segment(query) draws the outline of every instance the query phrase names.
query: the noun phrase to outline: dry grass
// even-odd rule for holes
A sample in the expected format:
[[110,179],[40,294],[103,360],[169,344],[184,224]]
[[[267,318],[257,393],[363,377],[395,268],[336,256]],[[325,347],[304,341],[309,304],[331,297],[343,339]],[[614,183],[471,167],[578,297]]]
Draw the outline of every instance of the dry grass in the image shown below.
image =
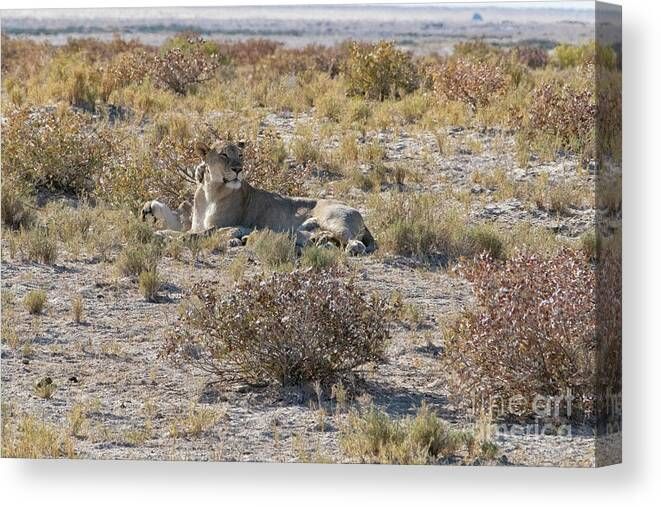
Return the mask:
[[76,454],[73,442],[66,431],[47,422],[43,421],[32,415],[21,415],[13,414],[10,409],[3,409],[2,420],[2,458],[22,458],[29,459],[52,458],[74,458]]
[[301,268],[312,268],[316,270],[321,270],[331,268],[337,265],[342,258],[342,253],[338,248],[331,246],[319,246],[311,245],[303,249],[299,262]]
[[24,305],[28,311],[32,315],[38,315],[42,314],[46,304],[47,299],[47,295],[45,291],[40,289],[28,291],[23,300]]
[[212,408],[195,405],[191,405],[184,416],[173,421],[170,425],[169,434],[171,438],[188,437],[200,437],[208,431],[215,425],[222,415]]
[[439,257],[446,260],[456,259],[463,256],[471,257],[485,251],[498,258],[503,254],[503,239],[501,234],[494,226],[486,224],[471,225],[464,207],[459,203],[451,203],[437,195],[429,194],[391,194],[386,196],[380,195],[375,196],[369,201],[372,212],[374,227],[381,246],[384,250],[401,255],[412,255],[428,260]]
[[261,264],[269,270],[282,271],[289,271],[293,268],[296,259],[294,245],[294,239],[289,234],[277,233],[266,229],[254,232],[249,237],[247,243],[247,247],[254,252]]
[[71,312],[74,323],[80,324],[83,320],[84,312],[84,302],[81,296],[76,296],[72,299],[71,306]]
[[24,260],[51,265],[55,264],[59,251],[56,237],[45,226],[36,226],[28,229],[20,229],[18,232],[8,233],[10,256],[14,258],[19,257]]
[[142,272],[155,270],[156,266],[161,255],[161,250],[159,246],[153,243],[142,244],[129,244],[121,251],[115,262],[116,267],[119,273],[125,276],[139,276]]
[[[340,443],[344,453],[349,457],[363,463],[400,464],[426,464],[442,462],[452,458],[476,458],[481,445],[477,445],[477,437],[470,431],[453,429],[449,424],[442,420],[426,405],[422,405],[415,417],[396,420],[372,406],[362,412],[352,412],[342,432]],[[493,446],[481,446],[489,452],[489,458],[494,459]]]
[[140,292],[146,301],[151,302],[158,302],[158,292],[162,285],[162,280],[155,267],[141,272],[138,278],[138,284]]

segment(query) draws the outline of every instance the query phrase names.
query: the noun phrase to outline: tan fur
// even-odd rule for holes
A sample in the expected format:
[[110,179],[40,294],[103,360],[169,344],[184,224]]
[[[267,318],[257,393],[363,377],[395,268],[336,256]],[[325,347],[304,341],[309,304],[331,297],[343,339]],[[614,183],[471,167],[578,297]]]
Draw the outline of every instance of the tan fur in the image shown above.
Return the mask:
[[203,181],[198,187],[194,197],[192,227],[191,232],[200,233],[208,230],[229,227],[239,227],[249,229],[270,229],[277,232],[305,233],[298,237],[308,237],[316,232],[327,231],[344,247],[352,240],[362,241],[369,252],[375,249],[374,240],[366,227],[359,211],[338,201],[323,199],[319,200],[289,197],[255,188],[243,180],[241,149],[233,144],[216,145],[204,153],[205,165],[200,169],[204,171]]
[[[182,230],[196,235],[223,228],[234,228],[232,234],[236,239],[255,229],[268,229],[278,232],[286,232],[296,235],[297,245],[302,246],[316,238],[331,239],[352,253],[372,252],[376,248],[376,244],[365,224],[359,211],[338,201],[324,199],[318,200],[283,196],[255,188],[243,180],[242,146],[238,144],[216,144],[210,148],[199,146],[199,152],[205,161],[196,168],[196,178],[199,183],[195,193],[190,224],[187,229],[182,222]],[[179,216],[186,216],[186,212],[180,212]]]

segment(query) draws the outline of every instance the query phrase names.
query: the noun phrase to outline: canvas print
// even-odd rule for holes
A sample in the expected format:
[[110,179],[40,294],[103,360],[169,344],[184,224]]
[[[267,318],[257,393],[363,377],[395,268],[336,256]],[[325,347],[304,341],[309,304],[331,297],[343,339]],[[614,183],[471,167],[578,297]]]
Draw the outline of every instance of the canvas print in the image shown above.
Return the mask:
[[621,461],[621,180],[621,7],[596,1],[514,3],[101,9],[2,10],[1,99],[2,457],[388,464],[597,467]]

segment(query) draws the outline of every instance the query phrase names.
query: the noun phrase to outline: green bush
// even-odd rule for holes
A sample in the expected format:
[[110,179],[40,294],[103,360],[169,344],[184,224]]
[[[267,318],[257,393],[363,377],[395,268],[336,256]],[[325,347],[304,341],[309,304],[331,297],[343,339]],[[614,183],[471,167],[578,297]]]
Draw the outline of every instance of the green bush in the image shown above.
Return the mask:
[[410,55],[396,48],[393,42],[381,41],[374,44],[361,44],[354,42],[350,47],[348,57],[344,64],[344,72],[348,87],[348,95],[360,95],[364,97],[381,101],[391,97],[398,98],[417,89],[419,82],[417,72]]
[[162,254],[160,247],[152,242],[145,244],[131,244],[125,247],[120,253],[116,261],[117,268],[122,275],[138,277],[142,272],[155,272],[156,266]]
[[289,270],[292,268],[296,258],[295,251],[294,239],[290,234],[284,233],[277,233],[267,229],[254,232],[248,237],[247,247],[254,252],[257,257],[262,264],[269,269],[276,270]]
[[341,257],[341,253],[339,249],[335,248],[320,247],[315,245],[305,246],[299,260],[301,268],[311,268],[317,270],[327,269],[337,265]]

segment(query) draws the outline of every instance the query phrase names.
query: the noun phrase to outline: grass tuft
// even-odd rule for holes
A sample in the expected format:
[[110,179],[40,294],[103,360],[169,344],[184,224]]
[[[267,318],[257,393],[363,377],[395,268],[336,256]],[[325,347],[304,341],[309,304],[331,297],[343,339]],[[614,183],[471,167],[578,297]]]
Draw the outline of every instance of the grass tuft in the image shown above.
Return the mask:
[[39,289],[30,291],[25,295],[24,300],[24,304],[30,314],[35,315],[42,314],[47,300],[47,293],[43,290]]

